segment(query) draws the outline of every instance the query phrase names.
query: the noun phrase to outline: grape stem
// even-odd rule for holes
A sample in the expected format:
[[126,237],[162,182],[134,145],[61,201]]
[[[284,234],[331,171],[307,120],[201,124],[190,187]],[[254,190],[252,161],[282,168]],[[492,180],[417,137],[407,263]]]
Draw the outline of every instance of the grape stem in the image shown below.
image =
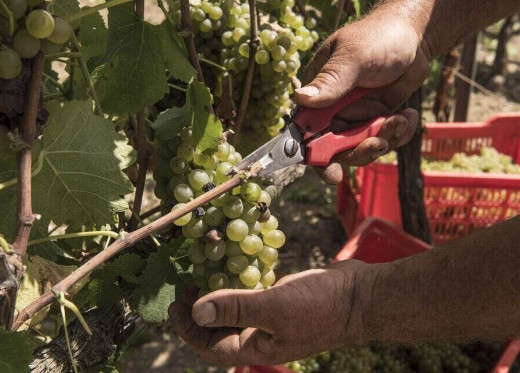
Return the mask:
[[199,61],[214,67],[219,69],[223,71],[228,71],[225,67],[216,63],[212,61],[207,59],[200,55],[198,55],[198,57]]
[[66,291],[72,287],[76,282],[88,275],[96,268],[127,248],[153,233],[171,224],[175,220],[205,204],[224,193],[240,185],[243,181],[241,174],[237,174],[227,181],[196,198],[158,219],[132,232],[128,233],[124,232],[108,247],[93,257],[68,276],[52,287],[54,288],[47,292],[24,308],[19,312],[11,330],[17,330],[23,323],[29,319],[37,312],[52,302],[57,292],[62,291]]
[[123,4],[133,1],[131,0],[113,0],[91,7],[86,7],[82,8],[80,12],[71,15],[65,18],[69,23],[82,18],[89,15],[96,13],[101,10],[106,9]]
[[65,89],[62,84],[61,84],[55,79],[46,73],[44,71],[43,74],[45,82],[49,82],[64,94],[65,94]]
[[235,134],[233,138],[233,145],[236,146],[242,126],[246,116],[255,69],[256,62],[255,59],[255,55],[259,45],[258,32],[258,24],[256,4],[256,0],[248,0],[250,12],[250,48],[249,61],[242,95],[237,117],[235,128]]
[[171,83],[168,83],[168,86],[175,89],[185,93],[187,92],[187,89]]
[[11,11],[7,6],[4,1],[5,0],[0,0],[0,6],[4,12],[7,16],[9,27],[9,36],[13,36],[14,32],[14,19]]
[[334,30],[336,30],[339,26],[341,19],[341,18],[343,15],[344,9],[346,4],[346,0],[339,0],[338,5],[338,10],[335,21],[334,26]]
[[32,246],[44,242],[52,241],[61,239],[74,238],[88,237],[105,236],[113,238],[118,238],[119,234],[115,232],[111,231],[90,231],[86,232],[80,232],[58,235],[53,235],[29,241],[27,246]]

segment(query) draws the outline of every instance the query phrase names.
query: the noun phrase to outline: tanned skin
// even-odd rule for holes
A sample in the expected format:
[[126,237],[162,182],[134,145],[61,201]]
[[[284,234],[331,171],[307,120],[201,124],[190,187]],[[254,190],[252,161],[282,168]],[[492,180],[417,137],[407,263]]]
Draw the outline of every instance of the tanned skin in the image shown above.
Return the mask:
[[[207,360],[223,365],[272,364],[286,362],[338,347],[356,345],[377,341],[407,344],[428,341],[465,341],[514,337],[520,335],[520,216],[454,242],[396,262],[371,265],[352,260],[336,263],[324,269],[312,270],[284,277],[269,290],[223,290],[214,292],[195,301],[196,295],[189,293],[186,301],[175,301],[170,308],[170,316],[176,332]],[[519,0],[388,0],[363,19],[338,30],[325,41],[306,70],[306,86],[296,91],[296,100],[303,106],[322,107],[330,105],[355,87],[386,87],[359,103],[344,110],[334,122],[338,126],[352,120],[361,120],[395,111],[425,79],[429,62],[436,56],[482,28],[520,9]],[[389,119],[384,130],[377,137],[368,139],[352,152],[338,156],[331,165],[321,171],[327,181],[337,182],[341,173],[339,163],[366,164],[381,154],[408,141],[417,124],[417,113],[409,110]]]

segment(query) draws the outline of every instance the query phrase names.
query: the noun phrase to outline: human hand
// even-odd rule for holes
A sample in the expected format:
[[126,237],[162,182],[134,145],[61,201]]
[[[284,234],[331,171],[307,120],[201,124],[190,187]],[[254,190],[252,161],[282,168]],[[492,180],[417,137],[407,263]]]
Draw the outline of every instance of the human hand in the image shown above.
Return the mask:
[[170,307],[169,314],[175,330],[181,338],[207,360],[220,365],[270,365],[288,362],[320,352],[346,345],[351,335],[355,335],[353,321],[350,317],[355,274],[363,263],[354,260],[334,264],[324,269],[310,270],[281,278],[272,288],[265,290],[222,290],[211,293],[194,302],[193,306],[176,300]]
[[[376,88],[383,87],[344,109],[336,117],[332,124],[333,130],[338,131],[349,122],[365,121],[375,117],[392,113],[422,84],[428,73],[428,53],[413,25],[381,7],[362,20],[341,28],[333,34],[323,43],[306,69],[303,82],[305,86],[295,91],[295,99],[301,106],[316,107],[326,107],[331,105],[356,87]],[[341,181],[342,173],[340,164],[357,165],[365,165],[387,152],[408,142],[415,131],[418,120],[418,113],[412,109],[406,109],[401,114],[389,117],[377,137],[367,139],[354,149],[336,156],[328,167],[319,170],[326,182],[335,183]]]

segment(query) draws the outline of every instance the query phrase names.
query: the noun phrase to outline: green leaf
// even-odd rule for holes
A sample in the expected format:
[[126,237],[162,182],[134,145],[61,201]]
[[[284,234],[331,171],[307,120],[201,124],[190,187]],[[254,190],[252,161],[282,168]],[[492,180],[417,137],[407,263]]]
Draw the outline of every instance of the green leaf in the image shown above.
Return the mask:
[[109,9],[108,22],[109,28],[108,36],[107,53],[105,57],[105,64],[99,67],[94,75],[96,89],[100,97],[101,105],[106,111],[119,114],[136,112],[145,106],[154,104],[168,92],[167,79],[164,60],[162,54],[163,43],[161,39],[164,31],[140,19],[135,15],[132,2]]
[[151,126],[155,131],[157,138],[163,141],[168,141],[174,139],[184,126],[186,126],[190,118],[190,117],[186,111],[186,105],[182,107],[173,107],[168,109],[164,111],[159,114],[156,120]]
[[[80,8],[78,0],[53,0],[47,5],[47,10],[55,16],[66,18],[69,16],[76,14],[80,12]],[[72,22],[72,26],[76,26],[80,22],[77,20]]]
[[82,52],[86,59],[93,57],[102,55],[106,52],[108,32],[103,19],[99,13],[95,13],[84,17],[80,21],[78,38],[81,43],[82,48]]
[[181,282],[177,275],[176,267],[168,260],[174,253],[173,248],[166,246],[161,246],[156,254],[151,254],[148,259],[146,267],[141,278],[142,284],[137,293],[138,303],[137,311],[143,319],[148,322],[160,323],[168,319],[168,307],[175,299],[175,286]]
[[160,37],[162,49],[162,53],[165,59],[166,66],[172,75],[174,77],[187,83],[191,82],[196,76],[196,71],[192,66],[189,60],[184,41],[174,29],[173,31],[166,20],[163,24],[158,27],[158,32],[160,33]]
[[104,271],[112,276],[112,278],[118,277],[122,277],[126,282],[131,283],[140,283],[140,279],[136,276],[141,273],[145,266],[146,265],[145,260],[141,259],[138,254],[125,254],[120,256],[111,262],[107,263],[103,268],[103,272]]
[[14,179],[17,175],[17,171],[16,152],[10,148],[11,142],[9,136],[7,127],[2,125],[0,128],[0,158],[3,162],[0,162],[0,183],[2,183]]
[[105,278],[104,274],[98,272],[97,275],[93,276],[93,280],[89,283],[87,288],[88,292],[87,299],[87,304],[91,307],[99,306],[100,307],[106,307],[110,306],[118,301],[123,298],[123,291],[112,280]]
[[208,110],[212,104],[212,99],[209,88],[204,84],[198,81],[193,81],[188,88],[186,96],[186,110],[191,114],[190,123],[192,126],[194,142],[197,151],[202,152],[208,149],[215,148],[221,142],[220,138],[222,134],[222,125],[218,118],[211,114]]
[[29,332],[16,332],[6,331],[0,327],[0,366],[2,373],[16,373],[29,372],[29,364],[33,361],[32,350],[36,344]]

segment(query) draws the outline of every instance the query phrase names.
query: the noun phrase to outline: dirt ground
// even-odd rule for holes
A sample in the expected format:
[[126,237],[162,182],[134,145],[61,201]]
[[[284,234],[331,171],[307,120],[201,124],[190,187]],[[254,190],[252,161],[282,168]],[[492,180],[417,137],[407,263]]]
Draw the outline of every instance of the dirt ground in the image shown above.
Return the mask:
[[[280,225],[287,237],[287,242],[280,254],[281,264],[277,271],[278,276],[324,265],[329,262],[345,243],[347,238],[335,213],[335,189],[322,183],[312,170],[308,170],[305,176],[286,188],[278,200],[273,210],[280,221]],[[227,372],[224,368],[211,367],[195,354],[173,333],[165,326],[161,328],[150,327],[145,331],[147,335],[146,342],[129,350],[119,364],[121,371],[130,373],[151,372],[157,373],[166,372],[184,373],[197,372]],[[495,91],[490,95],[476,90],[472,93],[469,110],[468,121],[482,121],[499,112],[520,112],[520,37],[516,36],[509,45],[510,59],[507,67],[508,76],[488,82],[480,81],[479,78],[485,79],[485,74],[492,59],[491,53],[481,46],[478,52],[479,70],[478,81]],[[151,18],[155,23],[162,16],[152,4],[147,7],[147,18]],[[425,104],[424,120],[434,121],[428,100]],[[151,207],[154,201],[147,201]],[[145,205],[142,210],[148,210]]]

